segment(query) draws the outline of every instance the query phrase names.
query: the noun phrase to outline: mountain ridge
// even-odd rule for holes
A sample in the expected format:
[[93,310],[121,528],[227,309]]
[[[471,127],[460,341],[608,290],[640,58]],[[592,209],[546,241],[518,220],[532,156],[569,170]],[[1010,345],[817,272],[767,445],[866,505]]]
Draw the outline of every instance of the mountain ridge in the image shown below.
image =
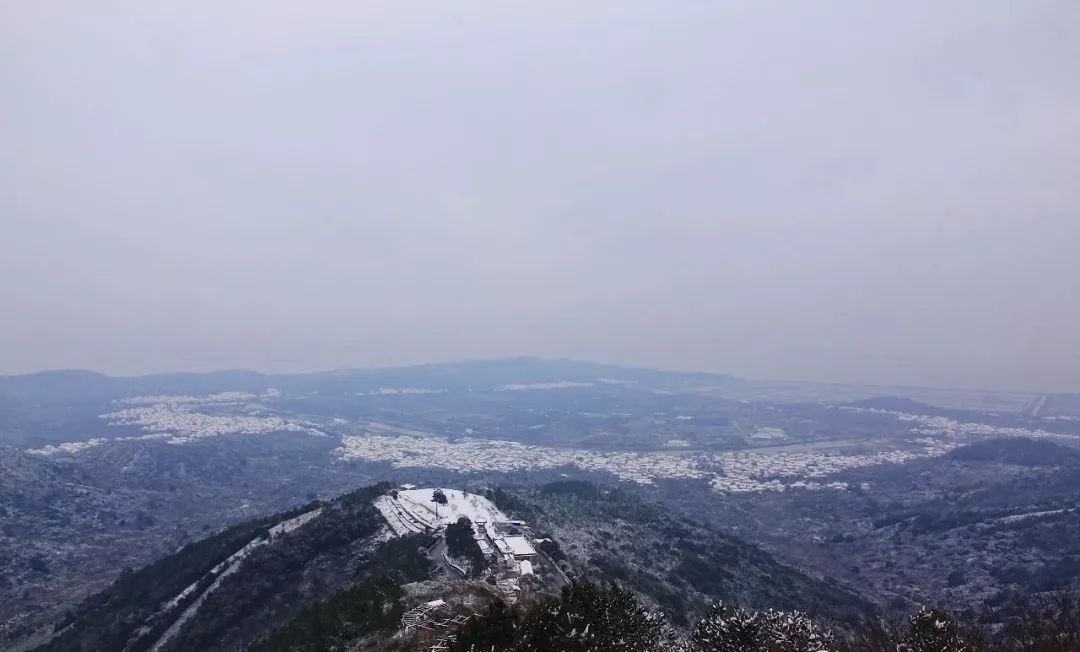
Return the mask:
[[[427,581],[425,594],[484,596],[486,581],[458,578],[442,564],[430,535],[385,538],[386,523],[371,502],[395,490],[389,483],[381,483],[326,501],[318,501],[272,516],[236,524],[137,570],[124,570],[108,588],[88,598],[54,626],[55,637],[38,648],[42,652],[72,652],[95,649],[134,652],[198,649],[206,651],[248,648],[299,616],[304,608],[326,602],[344,590],[380,591],[393,597],[395,614],[416,601],[386,584],[386,577],[396,577],[399,589],[410,582]],[[563,585],[563,578],[624,584],[683,624],[702,613],[713,600],[726,598],[757,606],[821,605],[821,615],[863,614],[869,606],[851,594],[781,564],[749,543],[708,530],[629,494],[582,483],[568,487],[551,486],[528,492],[485,491],[495,504],[515,514],[535,515],[538,540],[554,542],[536,570],[544,575],[516,599],[539,599]],[[640,568],[637,578],[602,558],[621,548],[629,559],[665,558],[664,564]],[[583,547],[598,529],[604,533],[605,548]],[[656,541],[669,536],[673,554],[659,552]],[[274,534],[285,522],[307,519],[299,527]],[[675,575],[686,579],[665,579],[665,563]],[[372,565],[372,558],[397,561]],[[418,557],[412,552],[427,547],[427,553]],[[688,597],[671,600],[677,591]]]

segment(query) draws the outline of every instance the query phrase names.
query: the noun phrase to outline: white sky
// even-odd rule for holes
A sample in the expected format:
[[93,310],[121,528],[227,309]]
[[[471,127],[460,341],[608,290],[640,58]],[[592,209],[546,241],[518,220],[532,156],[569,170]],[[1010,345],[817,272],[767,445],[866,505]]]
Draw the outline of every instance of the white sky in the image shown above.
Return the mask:
[[1080,3],[1067,1],[899,2],[395,2],[240,0],[226,3],[15,0],[0,9],[0,373],[80,366],[116,373],[233,367],[298,370],[531,354],[779,378],[1080,391]]

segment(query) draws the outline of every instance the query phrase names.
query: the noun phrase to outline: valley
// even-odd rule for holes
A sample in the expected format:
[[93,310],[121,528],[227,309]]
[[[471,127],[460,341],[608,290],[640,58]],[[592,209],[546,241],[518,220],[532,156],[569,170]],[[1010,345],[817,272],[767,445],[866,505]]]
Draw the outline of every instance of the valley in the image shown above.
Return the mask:
[[[738,398],[750,384],[728,377],[636,370],[561,361],[511,360],[409,369],[274,377],[242,373],[113,379],[88,375],[5,378],[0,403],[25,416],[7,429],[0,452],[0,578],[0,638],[16,650],[32,649],[70,611],[118,577],[239,522],[326,501],[381,481],[424,487],[471,488],[478,497],[499,489],[519,511],[501,509],[499,519],[528,522],[527,538],[556,541],[559,560],[542,549],[533,573],[548,577],[552,593],[569,580],[621,581],[675,622],[688,623],[716,598],[736,599],[751,608],[822,609],[840,622],[864,609],[903,614],[927,603],[970,615],[1073,585],[1080,577],[1071,543],[1078,527],[1076,461],[1080,430],[1064,399],[1038,401],[1039,412],[959,410],[947,396],[936,406],[897,396],[842,402],[753,402]],[[804,574],[831,587],[786,596],[762,589],[763,580],[704,580],[705,568],[732,567],[732,551],[746,545]],[[454,523],[416,510],[430,500],[374,504],[391,535],[424,536]],[[575,489],[562,496],[541,487],[576,487],[586,481],[608,495],[657,505],[644,522],[601,509]],[[472,564],[442,557],[446,544],[436,544],[439,553],[428,559],[438,572],[470,582]],[[488,536],[475,524],[491,513],[466,509],[481,556],[497,552],[502,535]],[[490,589],[505,598],[521,588],[522,569],[505,565]],[[713,532],[691,536],[687,525],[663,524],[666,510]],[[669,558],[655,552],[687,540],[692,547]],[[352,580],[330,574],[318,581],[345,589]],[[53,416],[66,395],[72,407],[60,421]],[[216,581],[204,571],[185,586]],[[739,540],[723,553],[722,536]],[[612,523],[608,528],[589,527],[589,519]]]

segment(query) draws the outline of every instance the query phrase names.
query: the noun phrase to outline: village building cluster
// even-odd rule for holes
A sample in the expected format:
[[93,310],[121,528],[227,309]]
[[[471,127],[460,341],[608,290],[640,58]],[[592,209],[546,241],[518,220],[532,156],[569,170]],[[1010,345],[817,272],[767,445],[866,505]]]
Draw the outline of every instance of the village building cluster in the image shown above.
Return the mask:
[[[819,480],[844,470],[943,455],[965,443],[995,437],[1078,438],[1042,430],[961,422],[944,417],[887,412],[900,420],[913,422],[911,437],[900,447],[868,452],[850,453],[827,449],[788,451],[764,449],[717,453],[637,452],[602,452],[528,445],[517,442],[467,438],[451,441],[440,437],[376,435],[344,437],[337,454],[344,458],[391,463],[395,467],[431,467],[467,472],[506,472],[520,470],[568,467],[608,473],[622,480],[649,485],[662,478],[685,479],[707,479],[718,493],[738,493],[792,489],[843,490],[848,487],[843,482],[823,482]],[[844,407],[845,410],[872,410]],[[780,433],[768,432],[774,438]]]
[[[883,414],[910,424],[910,438],[902,443],[868,442],[869,449],[857,453],[825,449],[765,448],[726,452],[699,452],[678,449],[691,446],[686,439],[671,439],[661,451],[600,451],[531,445],[513,441],[482,439],[468,436],[452,439],[387,426],[377,429],[373,425],[368,435],[344,435],[335,453],[340,459],[387,463],[399,468],[438,468],[466,472],[501,472],[569,468],[606,473],[624,481],[648,485],[660,479],[698,479],[708,481],[716,492],[736,493],[793,489],[846,489],[843,483],[822,481],[829,475],[849,469],[941,455],[964,443],[998,437],[1019,437],[1076,440],[1077,436],[1034,429],[958,421],[947,417],[923,415],[852,406],[837,406],[837,410]],[[39,455],[75,454],[109,442],[136,439],[160,439],[170,444],[184,444],[203,438],[230,434],[253,435],[288,432],[327,437],[312,422],[265,413],[257,401],[281,394],[274,389],[259,395],[242,392],[228,392],[202,396],[140,396],[117,401],[120,409],[100,416],[110,425],[138,428],[143,434],[63,443],[29,451]],[[751,437],[755,439],[782,440],[789,437],[782,429],[759,427]],[[410,393],[430,390],[382,389],[381,393]],[[504,387],[508,391],[536,388],[524,385]]]
[[[202,406],[234,406],[240,409],[261,397],[244,392],[226,392],[200,398],[189,396],[156,396],[125,399],[119,403],[136,406],[101,415],[101,419],[106,420],[109,425],[137,427],[149,434],[160,434],[168,444],[183,444],[197,439],[231,434],[256,435],[277,432],[294,432],[320,436],[325,434],[304,421],[277,416],[265,416],[250,414],[207,414],[196,409]],[[276,390],[268,390],[267,396],[276,396]]]
[[673,453],[605,452],[537,446],[510,441],[463,438],[451,442],[444,438],[423,436],[364,435],[343,437],[337,453],[344,459],[386,462],[400,468],[419,467],[443,468],[469,472],[507,471],[569,467],[609,473],[624,480],[650,485],[656,478],[705,478],[706,474],[690,456]]
[[371,435],[345,437],[338,453],[345,459],[388,462],[396,467],[433,467],[467,472],[504,471],[568,467],[609,473],[623,480],[649,485],[659,478],[688,478],[707,479],[718,492],[747,492],[785,489],[789,487],[843,489],[843,483],[817,483],[809,480],[849,469],[885,463],[897,463],[916,458],[944,454],[954,445],[926,438],[911,442],[912,450],[892,450],[861,454],[850,454],[827,451],[780,452],[755,450],[709,454],[690,454],[634,452],[599,452],[525,445],[516,442],[469,439],[454,441],[433,437]]

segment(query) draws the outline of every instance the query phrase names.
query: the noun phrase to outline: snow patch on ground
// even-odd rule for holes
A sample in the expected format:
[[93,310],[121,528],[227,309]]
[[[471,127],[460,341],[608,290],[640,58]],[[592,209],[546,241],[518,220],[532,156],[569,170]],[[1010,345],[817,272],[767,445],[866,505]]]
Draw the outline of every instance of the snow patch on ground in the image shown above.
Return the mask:
[[272,540],[278,537],[296,530],[302,527],[322,513],[323,509],[320,507],[295,517],[279,523],[268,530]]
[[462,516],[468,517],[471,521],[504,522],[509,521],[508,517],[502,512],[487,498],[475,494],[471,494],[455,489],[442,488],[448,504],[438,506],[438,516],[435,515],[434,488],[399,491],[399,498],[404,501],[409,501],[419,509],[427,510],[434,522],[440,525],[445,525],[455,522]]
[[787,434],[782,428],[770,427],[758,427],[750,436],[751,439],[760,440],[785,439],[787,438]]
[[107,443],[109,440],[105,438],[95,438],[78,442],[68,442],[55,445],[48,445],[42,448],[28,450],[27,452],[31,454],[46,456],[51,456],[59,454],[74,454]]
[[485,497],[453,489],[443,488],[442,490],[447,499],[447,505],[439,505],[436,513],[436,504],[433,499],[435,488],[400,490],[396,492],[396,497],[392,495],[382,495],[374,501],[374,505],[380,512],[396,535],[400,536],[432,530],[437,530],[457,521],[460,517],[465,516],[473,522],[508,522],[509,518]]
[[1052,510],[1035,512],[1006,516],[998,519],[999,522],[1004,523],[1012,523],[1022,521],[1031,518],[1061,514],[1068,510],[1065,509]]

